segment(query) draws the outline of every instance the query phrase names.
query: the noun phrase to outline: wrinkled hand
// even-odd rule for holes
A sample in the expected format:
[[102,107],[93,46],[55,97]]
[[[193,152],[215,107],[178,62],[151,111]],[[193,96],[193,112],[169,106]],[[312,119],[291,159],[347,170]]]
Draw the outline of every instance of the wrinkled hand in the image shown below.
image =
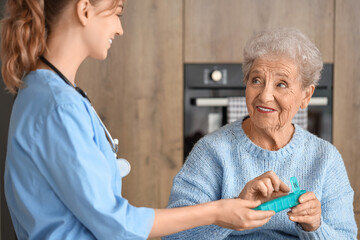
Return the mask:
[[321,204],[313,192],[308,192],[300,196],[299,200],[300,204],[292,208],[290,212],[288,212],[289,219],[294,222],[299,222],[302,227],[305,231],[313,231],[317,230],[320,226],[321,222]]
[[290,189],[285,183],[281,181],[277,175],[272,171],[268,171],[261,175],[248,182],[240,193],[239,198],[247,200],[251,200],[254,201],[259,200],[263,203],[282,196],[287,195]]
[[268,222],[275,213],[274,211],[258,211],[250,209],[257,207],[262,202],[258,201],[251,201],[240,199],[223,199],[216,202],[220,205],[220,210],[215,224],[221,227],[227,228],[239,231],[246,230],[262,226],[263,225]]

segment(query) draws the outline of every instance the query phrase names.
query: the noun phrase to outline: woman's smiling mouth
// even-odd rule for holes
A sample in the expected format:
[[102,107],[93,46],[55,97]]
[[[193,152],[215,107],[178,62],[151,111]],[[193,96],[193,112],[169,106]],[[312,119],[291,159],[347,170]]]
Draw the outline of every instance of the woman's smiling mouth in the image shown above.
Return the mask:
[[269,113],[277,111],[274,109],[262,106],[256,106],[256,109],[261,113]]

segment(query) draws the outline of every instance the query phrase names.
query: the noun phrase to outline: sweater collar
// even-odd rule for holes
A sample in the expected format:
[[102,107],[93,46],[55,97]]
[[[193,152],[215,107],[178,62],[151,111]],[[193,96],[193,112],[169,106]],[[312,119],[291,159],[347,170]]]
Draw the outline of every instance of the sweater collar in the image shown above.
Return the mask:
[[235,135],[241,142],[241,148],[245,149],[248,153],[255,157],[262,159],[276,160],[277,159],[283,159],[293,154],[294,150],[302,146],[301,139],[304,130],[298,125],[294,123],[295,129],[294,133],[289,143],[282,148],[278,150],[274,151],[267,150],[260,147],[253,143],[245,133],[242,127],[242,121],[238,121],[234,124],[238,125],[235,127],[236,131]]

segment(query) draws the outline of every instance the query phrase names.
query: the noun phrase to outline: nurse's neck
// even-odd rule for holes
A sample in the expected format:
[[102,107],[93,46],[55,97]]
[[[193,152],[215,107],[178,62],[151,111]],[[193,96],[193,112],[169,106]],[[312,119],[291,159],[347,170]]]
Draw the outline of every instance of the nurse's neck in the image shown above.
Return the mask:
[[[68,38],[62,35],[47,39],[47,51],[43,55],[46,59],[60,71],[71,83],[71,84],[75,86],[75,79],[77,71],[80,65],[86,57],[86,54],[82,53],[81,48],[77,47],[76,40]],[[39,61],[37,68],[48,69],[53,71],[51,68],[41,61]]]

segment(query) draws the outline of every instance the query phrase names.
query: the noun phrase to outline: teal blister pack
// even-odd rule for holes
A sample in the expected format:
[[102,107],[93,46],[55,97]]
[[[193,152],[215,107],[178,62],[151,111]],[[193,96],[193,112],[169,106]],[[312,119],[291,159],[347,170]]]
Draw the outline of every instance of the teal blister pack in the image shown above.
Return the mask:
[[276,212],[279,212],[286,209],[293,207],[299,204],[298,200],[300,196],[307,192],[304,190],[300,190],[300,188],[297,180],[295,176],[290,178],[291,185],[293,192],[289,194],[286,196],[280,197],[264,203],[253,209],[256,210],[272,210]]

